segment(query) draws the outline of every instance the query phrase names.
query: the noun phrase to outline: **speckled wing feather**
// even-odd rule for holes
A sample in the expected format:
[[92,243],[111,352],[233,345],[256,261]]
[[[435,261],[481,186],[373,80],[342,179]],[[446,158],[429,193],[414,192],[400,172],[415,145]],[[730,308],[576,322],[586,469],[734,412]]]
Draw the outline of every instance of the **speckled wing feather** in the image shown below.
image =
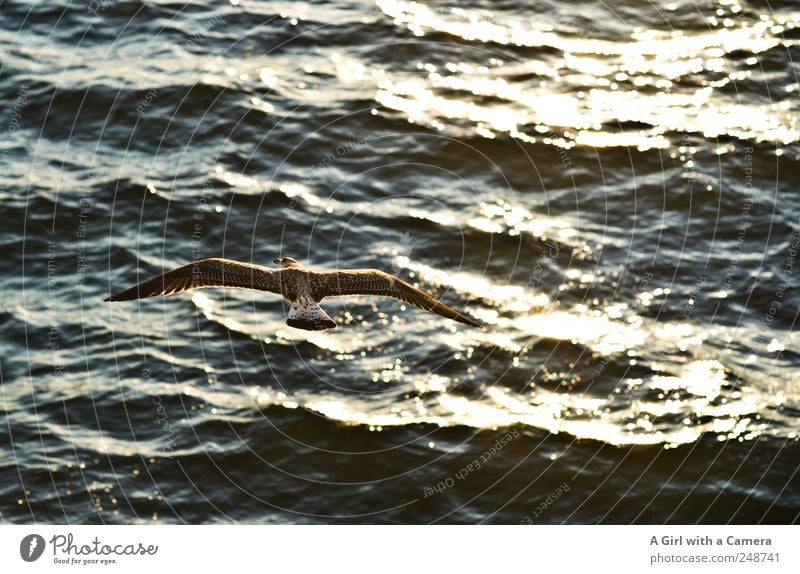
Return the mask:
[[280,282],[281,271],[221,258],[211,258],[201,260],[179,267],[164,274],[150,279],[106,299],[104,301],[122,301],[164,295],[170,295],[197,288],[228,287],[252,289],[281,293]]
[[365,295],[370,295],[396,298],[423,310],[437,314],[471,326],[482,327],[481,323],[469,317],[464,315],[442,303],[432,296],[418,289],[398,278],[379,270],[372,269],[315,273],[313,278],[314,290],[314,295],[317,300],[330,296]]

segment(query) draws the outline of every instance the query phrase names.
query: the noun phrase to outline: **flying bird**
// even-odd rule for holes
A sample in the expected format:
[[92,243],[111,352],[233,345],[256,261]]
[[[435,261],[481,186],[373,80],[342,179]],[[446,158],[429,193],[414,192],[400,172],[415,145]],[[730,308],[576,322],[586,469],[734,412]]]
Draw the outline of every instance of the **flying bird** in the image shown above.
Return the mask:
[[325,297],[359,295],[366,295],[396,298],[420,309],[475,327],[483,327],[481,323],[445,305],[432,296],[394,276],[376,269],[324,271],[313,271],[306,268],[293,258],[283,257],[272,260],[280,268],[270,268],[222,258],[203,259],[174,269],[107,298],[103,301],[121,301],[174,294],[193,289],[218,287],[252,289],[281,294],[290,307],[285,322],[295,328],[314,331],[335,328],[336,324],[319,304]]

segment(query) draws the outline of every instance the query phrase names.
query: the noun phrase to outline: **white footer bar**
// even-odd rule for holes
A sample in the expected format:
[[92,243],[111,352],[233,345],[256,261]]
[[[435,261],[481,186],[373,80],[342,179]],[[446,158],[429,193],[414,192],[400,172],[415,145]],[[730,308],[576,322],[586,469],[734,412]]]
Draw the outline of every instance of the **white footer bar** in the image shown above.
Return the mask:
[[7,525],[0,527],[0,566],[3,572],[105,572],[114,574],[170,571],[184,574],[238,568],[245,572],[377,574],[399,572],[407,573],[502,574],[509,572],[568,572],[606,567],[618,573],[721,572],[728,574],[739,572],[800,572],[800,526],[288,526],[29,526]]

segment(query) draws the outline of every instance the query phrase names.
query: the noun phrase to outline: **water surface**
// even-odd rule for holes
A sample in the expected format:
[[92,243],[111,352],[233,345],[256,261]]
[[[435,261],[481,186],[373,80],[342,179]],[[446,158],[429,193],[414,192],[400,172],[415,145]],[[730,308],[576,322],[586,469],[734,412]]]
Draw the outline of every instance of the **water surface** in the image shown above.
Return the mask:
[[[794,523],[800,514],[800,343],[794,327],[798,317],[800,136],[797,66],[800,5],[795,2],[574,2],[290,2],[182,3],[119,0],[97,4],[3,0],[0,21],[3,102],[0,206],[2,251],[0,509],[3,521],[59,523],[351,523]],[[380,267],[419,285],[489,326],[481,331],[386,300],[355,298],[324,302],[339,329],[306,333],[286,326],[284,304],[269,293],[203,290],[168,298],[110,305],[100,299],[166,269],[212,255],[265,264],[289,255],[314,268]]]

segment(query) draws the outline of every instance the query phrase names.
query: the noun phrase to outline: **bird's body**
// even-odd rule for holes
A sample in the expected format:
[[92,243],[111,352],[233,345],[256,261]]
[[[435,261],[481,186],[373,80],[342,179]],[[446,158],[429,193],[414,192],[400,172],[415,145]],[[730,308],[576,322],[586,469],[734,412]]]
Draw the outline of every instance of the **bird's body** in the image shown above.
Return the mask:
[[280,268],[269,268],[227,259],[215,258],[204,259],[177,268],[110,297],[105,301],[119,301],[174,294],[192,289],[218,287],[256,289],[282,295],[290,306],[286,321],[290,326],[307,330],[321,330],[333,328],[337,325],[318,303],[324,298],[333,296],[366,295],[389,297],[399,299],[421,309],[473,326],[482,326],[479,322],[458,312],[402,280],[384,272],[374,269],[331,271],[311,271],[292,258],[285,257],[273,260]]

